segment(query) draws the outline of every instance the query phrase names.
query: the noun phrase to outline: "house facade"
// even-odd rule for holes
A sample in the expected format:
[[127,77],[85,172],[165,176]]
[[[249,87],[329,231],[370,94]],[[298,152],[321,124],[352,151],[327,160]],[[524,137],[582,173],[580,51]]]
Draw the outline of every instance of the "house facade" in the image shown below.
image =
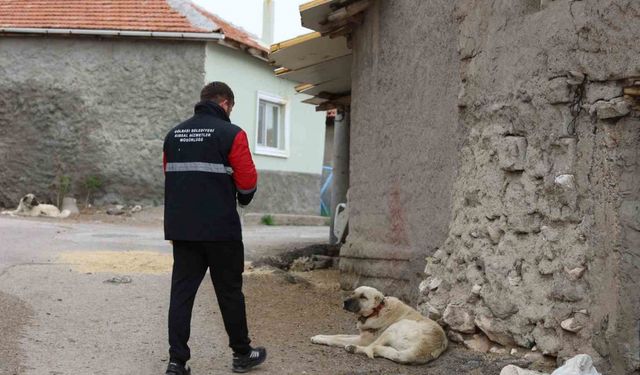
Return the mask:
[[[640,86],[638,63],[639,3],[624,0],[487,2],[481,1],[364,1],[318,0],[300,6],[303,26],[317,31],[315,37],[272,48],[271,59],[303,82],[318,110],[336,108],[345,115],[335,130],[348,145],[348,193],[342,198],[349,206],[349,234],[341,250],[341,278],[344,289],[368,283],[403,298],[446,327],[452,340],[463,343],[481,334],[495,347],[519,347],[519,352],[533,349],[560,362],[578,353],[590,354],[601,373],[640,374],[640,294],[635,292],[640,284],[640,183]],[[346,56],[345,44],[351,57],[342,72],[333,66],[338,56]],[[313,58],[318,45],[327,47],[312,68],[299,63]]]
[[259,190],[253,210],[260,212],[319,213],[323,145],[315,143],[324,137],[324,117],[298,101],[293,83],[274,78],[266,59],[266,49],[257,38],[188,2],[170,0],[89,2],[68,7],[54,1],[40,2],[38,7],[26,7],[25,2],[8,0],[0,3],[4,10],[0,15],[0,97],[0,176],[0,204],[9,207],[28,191],[43,197],[54,197],[63,177],[70,180],[70,193],[82,197],[87,179],[95,177],[101,181],[96,197],[98,203],[124,203],[163,204],[163,175],[159,167],[164,136],[171,127],[189,117],[205,82],[220,80],[229,83],[237,96],[232,121],[247,131],[260,177]]

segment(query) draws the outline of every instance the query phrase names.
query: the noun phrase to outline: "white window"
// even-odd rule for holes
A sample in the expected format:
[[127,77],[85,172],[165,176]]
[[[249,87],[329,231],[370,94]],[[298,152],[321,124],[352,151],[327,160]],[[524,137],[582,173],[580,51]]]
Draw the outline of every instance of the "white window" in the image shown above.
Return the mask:
[[256,153],[266,155],[282,157],[288,157],[288,110],[286,101],[276,96],[260,92],[259,91],[257,103],[257,122]]

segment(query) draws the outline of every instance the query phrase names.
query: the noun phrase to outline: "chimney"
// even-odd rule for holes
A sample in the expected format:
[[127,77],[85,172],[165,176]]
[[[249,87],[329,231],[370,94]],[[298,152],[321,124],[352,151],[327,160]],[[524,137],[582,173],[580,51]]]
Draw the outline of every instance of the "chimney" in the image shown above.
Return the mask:
[[275,0],[263,0],[263,21],[262,40],[265,44],[270,45],[273,43],[274,35],[274,4]]

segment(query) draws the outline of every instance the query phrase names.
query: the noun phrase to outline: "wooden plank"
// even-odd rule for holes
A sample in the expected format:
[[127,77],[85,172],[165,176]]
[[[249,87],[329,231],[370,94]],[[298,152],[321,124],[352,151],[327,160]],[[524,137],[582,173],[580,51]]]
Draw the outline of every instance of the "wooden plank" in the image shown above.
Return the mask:
[[316,97],[312,97],[308,99],[302,101],[302,103],[314,105],[316,105],[316,106],[321,104],[327,102],[327,100],[322,98]]
[[352,55],[347,55],[297,70],[282,70],[275,73],[279,77],[301,83],[306,83],[317,84],[324,82],[341,78],[348,79],[351,73],[352,59]]
[[353,19],[357,15],[361,15],[370,5],[370,0],[362,0],[349,3],[345,0],[334,0],[332,1],[321,1],[304,4],[300,8],[301,22],[302,26],[312,30],[320,32],[324,34],[331,32],[338,28],[347,24],[349,19]]
[[298,92],[303,93],[308,95],[317,96],[322,93],[328,93],[332,95],[342,95],[351,91],[351,82],[350,78],[347,80],[341,80],[343,79],[334,80],[317,84],[310,87],[306,87]]
[[299,7],[299,11],[302,12],[328,4],[332,3],[332,0],[313,0],[302,4]]
[[334,11],[328,15],[326,19],[328,23],[336,22],[345,19],[349,18],[353,16],[366,10],[369,6],[369,0],[360,0],[359,2],[353,3],[341,8]]
[[332,6],[335,2],[337,4],[341,1],[333,0],[320,0],[318,1],[313,1],[303,4],[299,7],[300,11],[301,21],[302,26],[312,30],[319,31],[323,30],[323,25],[326,21],[328,15],[333,11]]
[[312,32],[312,33],[301,35],[300,36],[271,45],[270,49],[270,53],[274,53],[282,49],[292,47],[306,42],[317,38],[321,38],[323,36],[317,32]]
[[314,65],[343,56],[350,55],[351,51],[347,45],[347,40],[344,38],[338,38],[332,39],[328,37],[321,37],[319,33],[314,33],[312,37],[304,40],[290,41],[285,42],[272,46],[272,52],[270,55],[270,62],[275,65],[287,68],[291,70],[297,70]]

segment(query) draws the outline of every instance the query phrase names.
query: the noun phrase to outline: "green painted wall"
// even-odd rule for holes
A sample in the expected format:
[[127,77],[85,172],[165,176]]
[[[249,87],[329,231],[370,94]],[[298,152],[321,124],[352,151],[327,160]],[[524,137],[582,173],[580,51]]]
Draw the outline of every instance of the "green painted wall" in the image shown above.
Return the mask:
[[[316,112],[314,106],[302,103],[308,96],[295,93],[294,87],[296,83],[275,77],[272,66],[246,53],[213,43],[208,43],[206,49],[205,82],[223,81],[231,87],[235,95],[235,104],[231,117],[232,122],[241,127],[247,132],[256,167],[261,170],[320,174],[323,160],[325,129],[324,112]],[[259,91],[280,97],[288,101],[289,111],[289,157],[280,157],[259,155],[255,153],[257,130],[257,96]]]

